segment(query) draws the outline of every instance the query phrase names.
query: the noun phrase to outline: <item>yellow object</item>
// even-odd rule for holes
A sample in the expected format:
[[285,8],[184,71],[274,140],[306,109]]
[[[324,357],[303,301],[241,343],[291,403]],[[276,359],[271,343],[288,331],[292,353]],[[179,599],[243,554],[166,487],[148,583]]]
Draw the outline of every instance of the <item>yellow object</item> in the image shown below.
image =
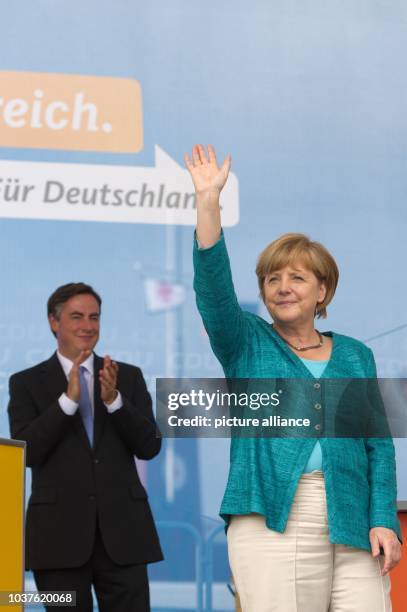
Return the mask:
[[[24,501],[25,493],[25,443],[18,441],[0,438],[0,487],[1,492],[0,515],[0,588],[2,603],[6,597],[5,593],[24,591],[24,519],[25,505]],[[23,605],[10,605],[0,609],[17,611],[23,609]]]

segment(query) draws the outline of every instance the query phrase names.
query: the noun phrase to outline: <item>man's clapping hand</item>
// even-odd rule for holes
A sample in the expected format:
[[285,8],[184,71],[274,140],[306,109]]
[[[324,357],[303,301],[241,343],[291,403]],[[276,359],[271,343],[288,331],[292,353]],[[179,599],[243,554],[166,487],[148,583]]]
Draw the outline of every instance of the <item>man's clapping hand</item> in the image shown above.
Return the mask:
[[66,394],[70,399],[79,404],[80,396],[80,387],[79,368],[81,364],[89,357],[92,352],[91,350],[84,350],[80,352],[78,357],[73,361],[73,365],[70,372],[68,380],[68,386]]
[[99,372],[99,377],[101,388],[101,398],[104,403],[108,405],[112,404],[116,398],[118,394],[117,388],[116,387],[117,383],[117,379],[118,367],[117,363],[111,360],[110,356],[104,356],[104,363],[103,368]]

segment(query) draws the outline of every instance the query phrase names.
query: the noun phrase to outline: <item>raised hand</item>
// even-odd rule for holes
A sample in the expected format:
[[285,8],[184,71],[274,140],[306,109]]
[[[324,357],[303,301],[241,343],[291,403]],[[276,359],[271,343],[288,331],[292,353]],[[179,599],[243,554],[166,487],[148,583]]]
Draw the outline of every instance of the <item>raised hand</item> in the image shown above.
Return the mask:
[[197,219],[197,236],[200,246],[207,248],[213,245],[219,238],[221,230],[221,223],[219,199],[219,195],[227,180],[231,164],[231,157],[227,156],[220,167],[218,165],[214,148],[209,144],[207,148],[207,153],[202,145],[194,145],[192,152],[192,162],[188,154],[184,157],[187,168],[191,175],[194,184],[196,195]]
[[207,146],[207,154],[203,145],[194,145],[192,152],[192,161],[187,153],[184,157],[186,166],[191,175],[197,196],[213,192],[219,194],[226,182],[229,173],[231,162],[231,157],[227,156],[220,167],[218,165],[214,148],[210,145]]
[[117,363],[111,360],[110,356],[104,356],[104,363],[103,368],[99,372],[99,378],[101,387],[101,398],[104,403],[108,405],[112,404],[115,399],[116,399],[118,392],[116,388],[117,383],[117,379],[118,367]]
[[79,368],[80,364],[84,362],[88,358],[92,351],[90,350],[83,350],[74,361],[68,379],[68,386],[66,394],[70,399],[78,403],[80,399],[80,387]]

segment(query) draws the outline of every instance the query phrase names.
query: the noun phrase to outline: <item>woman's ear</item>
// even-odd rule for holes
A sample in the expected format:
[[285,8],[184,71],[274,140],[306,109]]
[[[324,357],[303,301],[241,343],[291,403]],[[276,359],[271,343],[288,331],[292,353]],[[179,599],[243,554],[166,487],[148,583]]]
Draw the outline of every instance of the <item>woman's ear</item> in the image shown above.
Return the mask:
[[321,304],[324,300],[326,296],[327,290],[325,283],[321,283],[319,289],[317,304]]

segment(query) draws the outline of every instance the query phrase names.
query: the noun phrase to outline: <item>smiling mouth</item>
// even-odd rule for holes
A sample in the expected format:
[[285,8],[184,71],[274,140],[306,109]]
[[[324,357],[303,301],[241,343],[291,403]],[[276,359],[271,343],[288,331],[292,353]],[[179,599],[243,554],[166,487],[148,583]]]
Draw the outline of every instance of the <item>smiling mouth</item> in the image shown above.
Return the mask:
[[281,306],[279,305],[289,305],[296,304],[296,302],[280,302],[275,305]]

